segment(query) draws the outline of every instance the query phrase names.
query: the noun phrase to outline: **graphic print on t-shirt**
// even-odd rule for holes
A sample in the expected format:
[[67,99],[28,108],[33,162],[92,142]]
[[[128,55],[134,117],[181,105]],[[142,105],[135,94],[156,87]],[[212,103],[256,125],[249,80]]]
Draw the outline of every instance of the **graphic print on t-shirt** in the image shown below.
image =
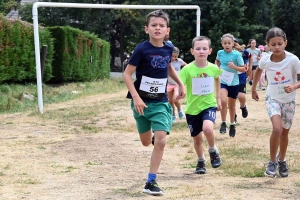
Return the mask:
[[267,74],[267,75],[269,82],[269,88],[272,95],[271,96],[272,99],[282,98],[288,96],[289,94],[285,92],[284,86],[289,85],[292,83],[292,74],[291,70],[282,70],[280,71],[269,71]]
[[170,59],[170,57],[168,56],[164,57],[157,55],[153,56],[152,57],[151,65],[154,67],[152,68],[166,68],[168,66]]

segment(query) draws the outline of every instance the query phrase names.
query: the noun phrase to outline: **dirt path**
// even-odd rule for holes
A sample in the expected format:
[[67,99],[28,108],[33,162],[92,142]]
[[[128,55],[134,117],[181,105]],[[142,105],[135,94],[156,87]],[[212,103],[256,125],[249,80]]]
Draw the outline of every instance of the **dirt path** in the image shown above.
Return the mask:
[[[172,134],[169,136],[162,164],[158,176],[158,183],[165,193],[164,197],[154,197],[141,193],[146,179],[149,166],[149,160],[153,146],[143,147],[139,140],[129,106],[129,101],[124,98],[126,91],[121,91],[114,94],[99,94],[72,101],[57,104],[45,105],[45,113],[41,115],[33,111],[22,113],[0,115],[0,199],[59,200],[134,199],[270,199],[298,199],[300,194],[300,157],[299,151],[300,139],[298,134],[300,126],[299,115],[295,116],[294,124],[291,130],[288,160],[291,170],[289,177],[272,179],[263,177],[247,178],[240,175],[228,175],[231,166],[236,170],[242,159],[236,160],[229,154],[235,149],[258,149],[258,153],[265,155],[265,160],[257,162],[257,166],[263,170],[263,166],[268,157],[268,141],[271,126],[265,110],[263,101],[253,102],[248,95],[248,103],[249,115],[247,119],[238,118],[239,124],[236,138],[218,134],[220,121],[219,112],[217,122],[215,126],[216,140],[222,156],[223,151],[223,165],[217,169],[212,169],[208,163],[207,175],[195,175],[193,166],[196,158],[189,133],[184,120],[177,122],[174,126]],[[245,161],[254,159],[255,155],[251,152],[240,156],[245,156]],[[263,100],[264,92],[260,92]],[[237,114],[241,116],[240,109]],[[300,110],[298,104],[296,110]],[[247,166],[243,165],[247,171]]]

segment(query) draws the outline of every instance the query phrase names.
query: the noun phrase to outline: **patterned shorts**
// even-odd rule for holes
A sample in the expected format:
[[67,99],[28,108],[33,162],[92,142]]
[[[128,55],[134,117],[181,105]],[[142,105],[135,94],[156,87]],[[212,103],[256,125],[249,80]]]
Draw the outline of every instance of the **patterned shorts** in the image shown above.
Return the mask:
[[281,115],[282,127],[286,129],[290,129],[293,121],[295,110],[295,101],[290,102],[286,103],[281,103],[275,100],[270,98],[270,96],[266,96],[265,101],[267,111],[270,118],[275,115]]

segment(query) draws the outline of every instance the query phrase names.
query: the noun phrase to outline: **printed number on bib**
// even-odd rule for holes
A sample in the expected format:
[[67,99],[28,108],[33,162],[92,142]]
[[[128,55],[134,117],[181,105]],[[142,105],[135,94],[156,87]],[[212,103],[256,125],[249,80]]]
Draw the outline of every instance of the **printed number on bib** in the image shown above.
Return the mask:
[[167,78],[160,79],[147,77],[146,76],[142,76],[141,82],[140,86],[139,91],[140,96],[151,99],[160,99],[164,98],[166,89],[167,79]]

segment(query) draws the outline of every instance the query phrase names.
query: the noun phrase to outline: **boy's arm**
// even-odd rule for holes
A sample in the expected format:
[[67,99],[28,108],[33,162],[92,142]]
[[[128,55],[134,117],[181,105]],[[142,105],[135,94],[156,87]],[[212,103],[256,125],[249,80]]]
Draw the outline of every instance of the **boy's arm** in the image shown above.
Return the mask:
[[171,64],[172,63],[169,63],[168,68],[168,75],[178,84],[179,88],[179,95],[177,99],[182,98],[184,98],[186,94],[185,88],[184,85],[180,79],[177,73]]
[[132,80],[132,74],[135,72],[136,68],[135,66],[128,64],[123,74],[123,79],[132,97],[135,109],[139,114],[143,115],[144,113],[143,111],[145,107],[147,107],[146,105],[140,97],[137,91],[136,90]]
[[215,78],[215,91],[217,103],[218,108],[216,109],[221,110],[222,108],[220,94],[220,78],[218,75],[218,78]]

